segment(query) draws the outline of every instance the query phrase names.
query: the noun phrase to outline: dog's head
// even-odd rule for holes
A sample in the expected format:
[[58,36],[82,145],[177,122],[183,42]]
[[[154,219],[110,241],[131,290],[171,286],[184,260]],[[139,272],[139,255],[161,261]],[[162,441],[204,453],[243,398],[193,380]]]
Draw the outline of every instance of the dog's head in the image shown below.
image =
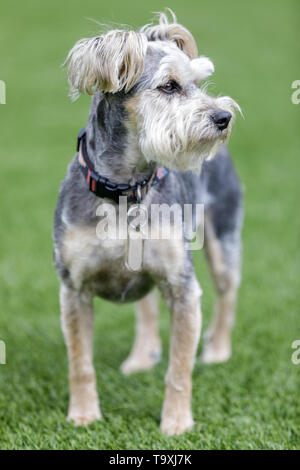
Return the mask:
[[230,136],[235,110],[240,108],[230,97],[212,98],[198,85],[213,73],[214,67],[209,58],[199,56],[194,38],[188,30],[177,23],[174,14],[170,23],[165,14],[161,14],[158,25],[147,25],[138,32],[118,30],[112,30],[104,35],[89,39],[83,39],[77,42],[69,54],[66,61],[69,65],[68,72],[71,94],[75,98],[84,92],[93,94],[98,90],[112,94],[118,94],[127,112],[125,126],[141,152],[148,161],[156,161],[170,168],[188,169],[200,171],[203,160],[214,155],[219,145]]

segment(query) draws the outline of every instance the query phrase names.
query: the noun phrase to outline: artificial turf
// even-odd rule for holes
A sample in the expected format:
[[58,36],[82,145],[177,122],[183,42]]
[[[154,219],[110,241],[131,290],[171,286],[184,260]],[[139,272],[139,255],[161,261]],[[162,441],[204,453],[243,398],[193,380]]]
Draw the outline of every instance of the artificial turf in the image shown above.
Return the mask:
[[[6,343],[7,363],[0,366],[0,449],[295,449],[300,447],[300,367],[291,363],[292,341],[300,339],[299,240],[299,121],[300,105],[291,104],[291,82],[299,78],[299,2],[274,0],[240,2],[236,0],[218,1],[163,2],[154,0],[149,4],[137,1],[36,1],[18,2],[2,0],[0,8],[1,54],[0,80],[4,80],[7,88],[6,105],[0,104],[1,203],[0,210],[0,339]],[[60,66],[68,50],[78,38],[95,34],[99,26],[86,18],[93,18],[101,22],[119,22],[138,26],[148,22],[153,11],[161,10],[166,6],[173,8],[181,22],[195,34],[200,52],[214,59],[216,71],[208,90],[213,94],[224,93],[235,98],[242,107],[245,119],[238,119],[229,145],[245,190],[245,211],[243,265],[243,276],[233,340],[233,356],[227,364],[207,366],[197,360],[193,380],[193,407],[196,424],[192,431],[172,439],[161,434],[158,428],[164,387],[163,380],[167,365],[169,314],[165,306],[161,305],[161,331],[164,347],[163,360],[151,371],[124,378],[119,371],[119,365],[128,353],[133,339],[134,321],[132,305],[119,306],[99,300],[95,300],[95,359],[103,420],[86,428],[76,428],[65,420],[68,398],[66,353],[60,328],[57,279],[52,263],[52,221],[59,185],[74,151],[77,131],[86,123],[90,98],[85,96],[72,105],[68,99],[65,73]],[[196,254],[197,273],[204,292],[202,303],[205,327],[208,323],[212,308],[213,292],[202,252]]]

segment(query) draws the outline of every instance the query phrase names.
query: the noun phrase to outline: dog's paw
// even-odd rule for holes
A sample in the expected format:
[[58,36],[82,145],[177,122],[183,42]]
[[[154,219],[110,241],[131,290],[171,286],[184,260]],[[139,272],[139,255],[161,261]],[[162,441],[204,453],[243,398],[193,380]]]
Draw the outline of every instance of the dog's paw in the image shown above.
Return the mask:
[[210,343],[209,343],[205,345],[201,358],[202,362],[208,364],[218,363],[222,363],[228,361],[231,356],[232,353],[230,345],[220,345],[216,346]]
[[194,421],[190,411],[184,413],[182,410],[178,410],[167,416],[163,416],[160,427],[161,431],[168,436],[172,436],[179,435],[185,432],[191,430],[194,425]]
[[121,364],[120,369],[124,375],[129,375],[133,373],[150,369],[156,364],[160,361],[161,355],[161,349],[157,348],[147,354],[143,353],[144,354],[138,354],[136,353],[132,354]]
[[91,411],[86,411],[80,410],[74,409],[76,410],[70,410],[68,414],[67,420],[71,422],[76,426],[86,426],[102,418],[101,413],[99,409]]

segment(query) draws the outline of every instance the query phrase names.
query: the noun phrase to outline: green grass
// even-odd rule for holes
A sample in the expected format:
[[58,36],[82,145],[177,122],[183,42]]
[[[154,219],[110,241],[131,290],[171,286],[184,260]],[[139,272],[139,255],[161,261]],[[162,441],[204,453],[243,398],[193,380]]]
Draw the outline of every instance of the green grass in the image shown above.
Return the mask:
[[[132,343],[134,327],[132,305],[120,307],[100,300],[96,300],[95,360],[104,421],[84,429],[75,428],[65,420],[68,399],[66,354],[60,329],[58,298],[58,284],[52,263],[52,219],[59,185],[74,151],[77,131],[86,123],[90,98],[83,97],[73,105],[68,101],[65,74],[60,67],[66,53],[76,40],[97,31],[97,25],[86,18],[140,25],[148,21],[152,11],[162,10],[166,2],[119,1],[104,3],[95,0],[42,2],[30,0],[16,3],[2,0],[0,8],[1,54],[0,79],[7,83],[7,105],[0,105],[1,160],[0,303],[0,337],[7,345],[7,365],[0,365],[0,449],[204,449],[294,449],[300,447],[300,367],[291,363],[291,342],[300,338],[299,293],[299,117],[300,107],[291,103],[291,83],[299,78],[299,4],[293,0],[236,1],[169,2],[181,21],[195,33],[200,52],[213,58],[217,69],[209,92],[233,95],[243,108],[245,120],[238,119],[230,144],[236,165],[245,186],[245,207],[243,281],[240,292],[232,359],[225,365],[205,366],[198,361],[195,368],[193,406],[196,425],[192,431],[176,438],[166,438],[158,430],[163,393],[163,379],[167,364],[169,314],[162,304],[161,331],[164,347],[163,361],[152,371],[125,378],[118,372],[119,365],[126,356]],[[203,299],[204,327],[208,323],[212,306],[213,294],[207,269],[200,253],[196,257],[197,270],[204,293]]]

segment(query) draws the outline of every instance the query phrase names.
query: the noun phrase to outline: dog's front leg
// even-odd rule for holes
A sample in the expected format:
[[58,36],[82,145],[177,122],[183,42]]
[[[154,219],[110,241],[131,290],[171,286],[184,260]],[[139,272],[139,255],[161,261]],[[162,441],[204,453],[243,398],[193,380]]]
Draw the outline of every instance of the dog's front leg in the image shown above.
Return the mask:
[[161,430],[168,435],[177,435],[191,428],[194,424],[191,409],[192,371],[201,329],[200,290],[197,281],[194,280],[192,289],[175,295],[171,300],[171,312],[172,316],[171,323],[171,339],[170,348],[169,365],[166,377],[166,385],[165,398],[162,411]]
[[95,373],[93,365],[93,318],[92,297],[84,295],[62,284],[60,292],[61,315],[62,327],[68,352],[69,365],[70,402],[69,406],[68,419],[73,421],[77,425],[85,425],[101,417],[96,387],[96,382]]

